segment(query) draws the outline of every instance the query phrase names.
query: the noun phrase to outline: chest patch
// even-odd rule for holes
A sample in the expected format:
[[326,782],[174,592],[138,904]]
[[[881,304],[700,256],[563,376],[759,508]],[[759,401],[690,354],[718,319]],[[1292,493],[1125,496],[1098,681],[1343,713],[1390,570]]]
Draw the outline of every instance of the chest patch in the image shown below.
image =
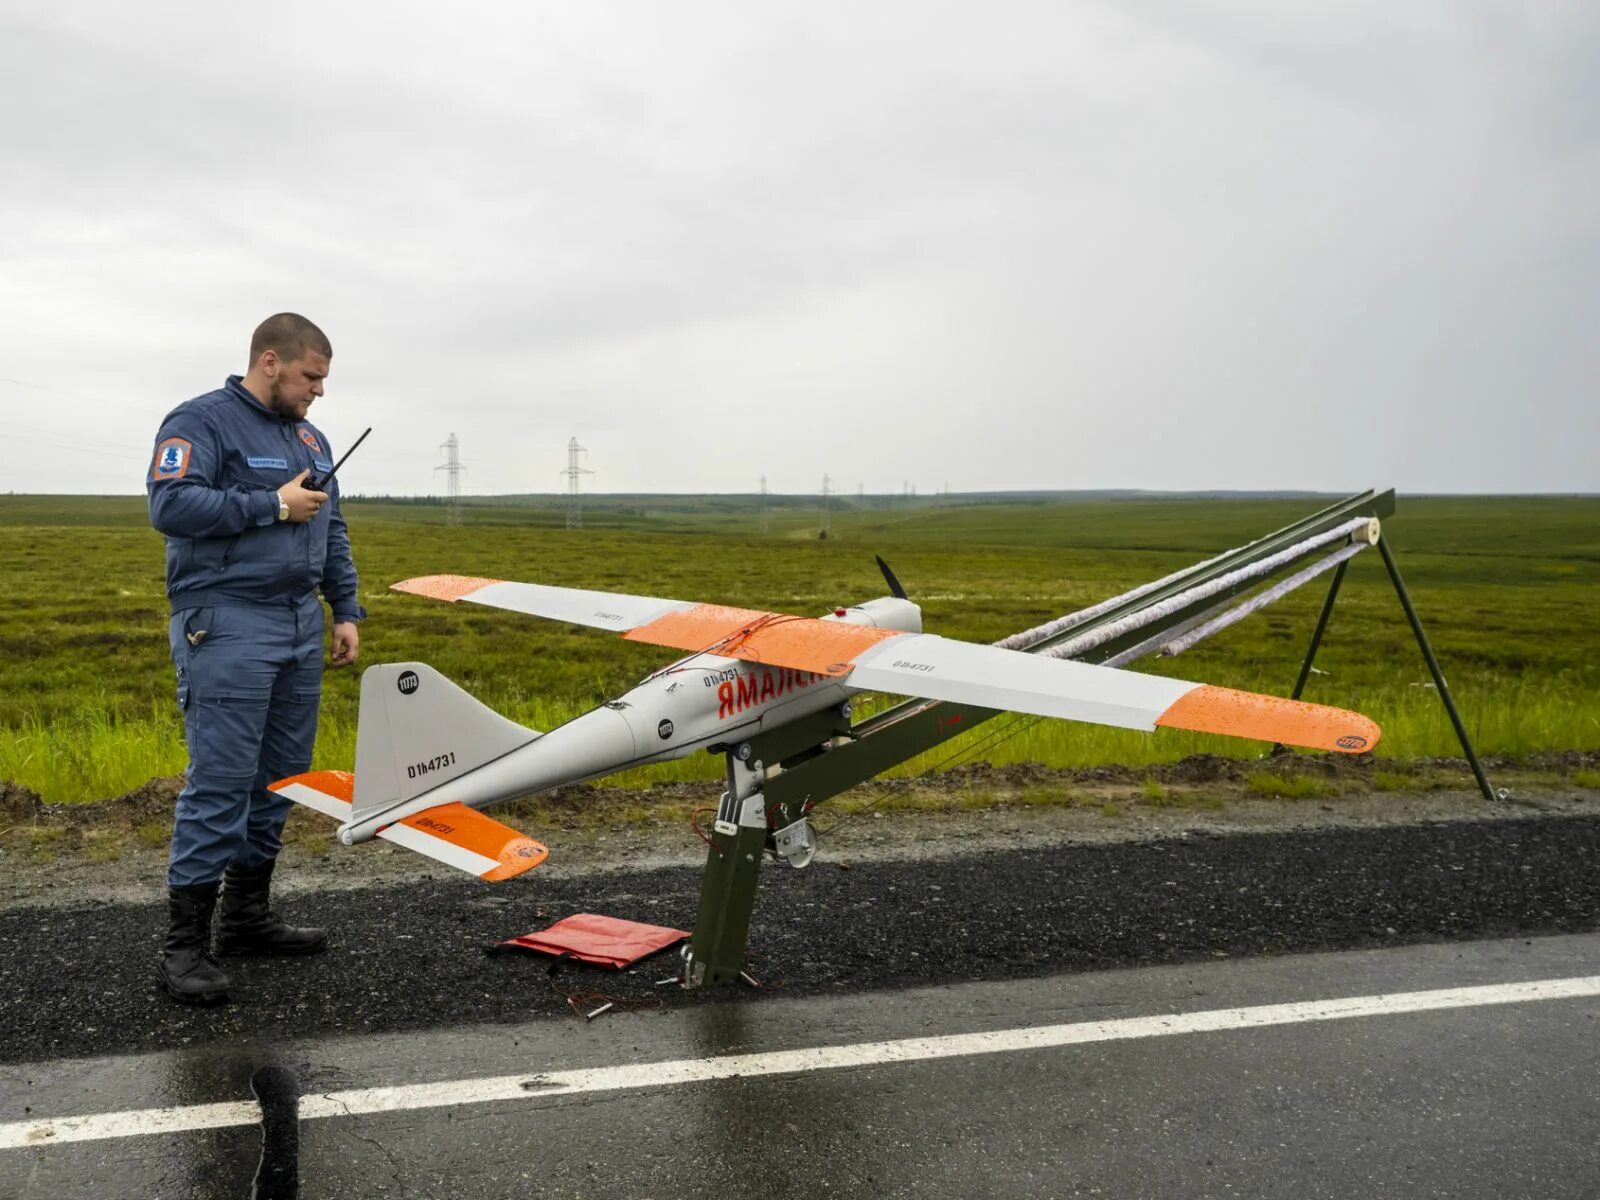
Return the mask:
[[157,482],[184,477],[189,469],[192,453],[192,442],[181,438],[168,438],[159,443],[156,449],[150,479]]
[[246,462],[252,468],[275,469],[287,469],[288,463],[286,459],[274,457],[248,456]]
[[322,448],[314,433],[308,427],[302,426],[299,430],[298,437],[314,454],[323,454]]

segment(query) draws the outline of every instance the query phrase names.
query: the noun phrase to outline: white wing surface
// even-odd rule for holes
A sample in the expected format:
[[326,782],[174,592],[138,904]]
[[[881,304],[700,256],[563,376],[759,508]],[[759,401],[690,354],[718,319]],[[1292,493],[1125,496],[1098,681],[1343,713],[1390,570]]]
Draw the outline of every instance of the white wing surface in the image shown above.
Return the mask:
[[1146,731],[1158,726],[1231,735],[1346,753],[1369,751],[1382,736],[1376,724],[1366,717],[1342,709],[956,641],[932,635],[911,635],[883,641],[858,655],[846,681],[853,687]]
[[460,576],[428,576],[393,584],[394,589],[444,600],[466,600],[547,618],[611,630],[631,640],[812,671],[858,688],[1146,731],[1162,726],[1349,753],[1369,751],[1382,736],[1374,721],[1346,710],[945,639],[937,636],[712,605]]
[[450,601],[463,600],[548,619],[622,633],[649,623],[669,613],[698,607],[692,603],[660,598],[452,575],[416,577],[391,585],[394,590]]
[[991,708],[1148,731],[1154,729],[1157,718],[1196,684],[1035,655],[923,634],[887,640],[861,654],[846,681],[852,686],[906,695],[966,703]]

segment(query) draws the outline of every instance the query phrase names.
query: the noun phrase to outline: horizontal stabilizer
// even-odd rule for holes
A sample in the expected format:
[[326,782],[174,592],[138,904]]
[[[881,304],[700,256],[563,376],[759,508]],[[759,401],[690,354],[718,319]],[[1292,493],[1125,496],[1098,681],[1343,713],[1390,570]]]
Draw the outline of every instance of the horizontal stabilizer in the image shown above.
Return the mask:
[[310,772],[280,780],[268,785],[269,789],[298,803],[323,813],[343,823],[348,822],[351,818],[355,776],[348,772],[327,770]]
[[[542,864],[549,855],[546,846],[461,803],[444,803],[407,817],[378,831],[377,836],[492,882],[512,878]],[[344,771],[315,771],[287,778],[270,784],[268,789],[344,823],[350,822],[356,776]]]
[[459,803],[446,803],[405,818],[378,831],[377,836],[492,882],[512,878],[542,864],[548,856],[548,848],[486,815]]

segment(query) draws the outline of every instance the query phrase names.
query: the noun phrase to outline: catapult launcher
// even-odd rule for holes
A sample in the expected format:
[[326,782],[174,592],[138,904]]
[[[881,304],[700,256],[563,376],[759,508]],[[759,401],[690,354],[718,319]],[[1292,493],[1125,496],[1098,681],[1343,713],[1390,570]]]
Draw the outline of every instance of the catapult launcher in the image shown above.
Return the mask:
[[[449,575],[402,580],[394,589],[445,601],[480,604],[614,632],[632,640],[690,652],[622,695],[546,733],[528,729],[487,708],[425,663],[372,666],[363,675],[355,774],[322,770],[276,782],[272,789],[338,819],[345,846],[381,837],[490,881],[514,877],[544,862],[547,848],[481,811],[495,804],[650,763],[709,751],[723,757],[727,783],[711,828],[695,927],[683,953],[685,987],[714,986],[741,978],[761,861],[768,856],[804,868],[815,855],[814,810],[828,799],[1008,712],[1143,730],[1178,728],[1355,755],[1372,749],[1382,734],[1367,717],[1300,700],[1350,559],[1375,547],[1383,560],[1481,789],[1494,798],[1384,537],[1381,522],[1395,511],[1394,492],[1365,492],[1275,532],[1114,598],[982,647],[922,632],[921,613],[885,563],[878,561],[891,594],[815,618],[675,600]],[[1174,656],[1329,571],[1333,579],[1290,698],[1273,697],[1126,670],[1147,655]],[[853,698],[866,691],[909,698],[858,721]]]
[[[1266,607],[1300,587],[1331,572],[1331,581],[1290,695],[1296,701],[1303,695],[1351,559],[1375,549],[1381,558],[1480,789],[1491,802],[1506,797],[1491,788],[1381,528],[1397,509],[1394,490],[1362,492],[1251,542],[1087,608],[1008,637],[996,645],[1040,656],[1119,668],[1154,655],[1173,656]],[[686,983],[691,986],[724,984],[741,976],[760,863],[766,850],[797,867],[809,863],[816,842],[802,818],[823,802],[1002,714],[1002,710],[971,704],[909,700],[852,724],[834,712],[728,748],[727,785],[704,869],[697,918],[685,953]]]

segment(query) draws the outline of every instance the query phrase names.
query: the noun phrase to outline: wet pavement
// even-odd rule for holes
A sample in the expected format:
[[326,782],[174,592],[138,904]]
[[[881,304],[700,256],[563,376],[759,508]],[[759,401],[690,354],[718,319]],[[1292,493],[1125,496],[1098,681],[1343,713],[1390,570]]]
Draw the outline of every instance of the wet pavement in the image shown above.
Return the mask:
[[[1600,817],[1551,817],[1504,821],[1182,838],[977,854],[953,861],[876,861],[843,870],[823,857],[802,872],[772,864],[763,870],[751,929],[749,970],[786,994],[829,994],[1238,956],[1530,933],[1600,930]],[[284,904],[289,919],[331,929],[330,951],[304,960],[226,960],[236,986],[227,1007],[195,1011],[173,1003],[153,985],[164,915],[161,905],[87,903],[0,912],[0,1062],[305,1037],[568,1015],[537,955],[485,956],[484,947],[584,910],[686,930],[693,925],[700,882],[697,868],[672,868],[555,880],[531,874],[496,886],[455,874],[394,886],[300,894]],[[652,962],[631,976],[589,970],[563,976],[560,985],[636,997],[656,994],[652,982],[676,968]],[[708,996],[680,993],[668,999],[674,1008],[707,1003]]]
[[[325,1093],[522,1073],[535,1074],[1360,994],[1600,974],[1600,819],[1566,818],[1221,836],[972,855],[954,862],[886,862],[765,871],[751,938],[756,972],[777,990],[692,993],[653,987],[675,962],[653,959],[633,974],[565,972],[556,984],[663,1001],[664,1010],[574,1020],[537,956],[485,956],[485,945],[580,910],[689,927],[699,874],[676,869],[500,885],[453,879],[296,896],[290,916],[333,927],[331,952],[298,962],[227,960],[239,986],[226,1008],[185,1010],[153,989],[160,911],[153,905],[69,904],[0,913],[0,1127],[49,1117],[174,1108],[182,1130],[0,1151],[0,1197],[249,1197],[263,1142],[251,1081],[267,1066],[291,1073],[307,1113]],[[1575,999],[774,1075],[443,1104],[411,1111],[311,1116],[296,1125],[302,1196],[677,1196],[756,1188],[778,1195],[1595,1195],[1597,1003]],[[194,1105],[215,1105],[216,1128],[195,1128]]]
[[[945,1196],[1592,1196],[1599,1177],[1600,935],[1583,935],[1219,962],[848,996],[726,1000],[661,1014],[629,1014],[594,1024],[548,1022],[184,1051],[6,1069],[0,1083],[26,1087],[35,1118],[178,1105],[175,1123],[196,1121],[194,1106],[249,1101],[251,1076],[269,1063],[296,1073],[311,1108],[320,1093],[524,1073],[534,1086],[522,1097],[302,1120],[294,1171],[303,1197],[695,1196],[707,1194]],[[1203,1013],[1249,1006],[1586,977],[1587,996],[1162,1035],[817,1069],[546,1096],[536,1084],[550,1073],[899,1039]],[[249,1197],[262,1156],[260,1117],[240,1109],[229,1126],[0,1151],[0,1197],[96,1196]]]

